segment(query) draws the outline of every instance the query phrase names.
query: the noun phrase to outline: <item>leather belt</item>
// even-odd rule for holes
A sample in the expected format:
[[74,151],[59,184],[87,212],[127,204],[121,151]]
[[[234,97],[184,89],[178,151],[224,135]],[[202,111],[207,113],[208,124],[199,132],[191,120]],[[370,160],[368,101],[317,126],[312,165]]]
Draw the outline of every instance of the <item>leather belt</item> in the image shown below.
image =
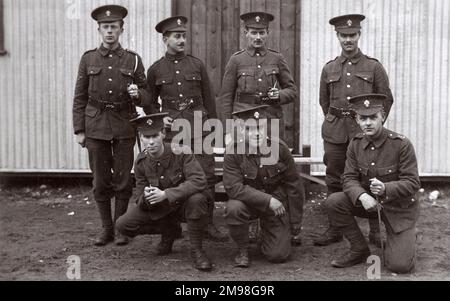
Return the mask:
[[237,102],[249,104],[253,104],[257,105],[264,104],[271,104],[273,103],[268,96],[269,95],[263,94],[264,95],[251,94],[247,94],[239,93],[237,97]]
[[351,109],[347,109],[332,107],[330,106],[328,112],[338,118],[353,118],[356,116],[356,112],[355,111]]
[[165,103],[169,108],[174,110],[181,111],[187,107],[191,101],[195,101],[194,102],[189,109],[194,108],[200,105],[203,105],[202,99],[198,97],[187,97],[189,98],[177,99],[164,99],[163,102],[163,107]]
[[130,104],[128,101],[124,102],[109,102],[96,100],[92,98],[89,98],[89,104],[101,110],[110,110],[118,112],[125,110],[129,110],[130,108]]

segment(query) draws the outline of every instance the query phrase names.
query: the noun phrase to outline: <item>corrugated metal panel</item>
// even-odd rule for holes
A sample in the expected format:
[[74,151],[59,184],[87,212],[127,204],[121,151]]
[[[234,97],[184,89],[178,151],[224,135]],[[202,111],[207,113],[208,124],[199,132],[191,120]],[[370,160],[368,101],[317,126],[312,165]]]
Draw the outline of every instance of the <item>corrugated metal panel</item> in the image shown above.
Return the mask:
[[88,169],[87,152],[76,145],[72,129],[72,109],[73,93],[79,60],[84,51],[97,47],[100,43],[96,24],[90,17],[90,12],[97,6],[110,3],[121,4],[128,8],[129,14],[125,21],[125,31],[121,41],[123,47],[135,50],[142,56],[146,69],[165,52],[161,37],[154,31],[156,23],[172,14],[170,1],[144,1],[122,0],[112,1],[90,0],[4,0],[5,34],[5,47],[9,54],[0,58],[0,171],[13,170],[54,170],[58,171]]
[[[333,16],[349,13],[364,13],[367,18],[363,23],[362,36],[360,42],[360,47],[364,53],[381,61],[388,73],[395,99],[393,108],[385,126],[409,137],[415,146],[421,175],[450,176],[450,115],[450,107],[448,103],[450,88],[450,34],[449,30],[450,4],[448,0],[344,0],[340,1],[328,0],[302,0],[301,19],[301,109],[300,144],[312,144],[312,156],[319,157],[323,155],[323,146],[320,131],[323,118],[318,99],[319,83],[321,70],[325,63],[340,54],[340,47],[333,28],[327,21]],[[312,169],[317,173],[323,173],[323,168],[316,167]]]

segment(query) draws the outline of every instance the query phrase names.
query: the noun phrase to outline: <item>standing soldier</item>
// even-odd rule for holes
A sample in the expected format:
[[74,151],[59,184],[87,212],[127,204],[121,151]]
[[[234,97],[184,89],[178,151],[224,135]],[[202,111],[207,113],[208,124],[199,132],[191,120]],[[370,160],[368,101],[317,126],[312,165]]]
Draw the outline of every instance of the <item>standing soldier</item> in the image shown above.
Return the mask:
[[385,116],[383,105],[387,99],[385,95],[373,94],[355,96],[350,99],[356,113],[356,119],[363,132],[356,135],[349,145],[343,178],[343,191],[330,195],[326,203],[332,226],[342,231],[344,235],[350,242],[350,251],[339,259],[332,261],[332,265],[339,268],[348,267],[365,261],[370,252],[366,242],[353,216],[379,218],[383,220],[387,234],[386,249],[384,253],[386,267],[394,273],[407,273],[413,270],[416,259],[415,252],[416,246],[416,231],[415,226],[419,215],[420,203],[414,198],[420,187],[417,164],[414,148],[409,140],[404,136],[388,130],[383,127]]
[[158,113],[152,115],[141,117],[135,120],[142,141],[145,148],[144,152],[140,153],[136,160],[135,167],[137,198],[137,204],[118,220],[117,225],[118,230],[125,235],[133,237],[143,234],[162,234],[160,243],[157,248],[157,255],[162,256],[171,253],[173,243],[177,235],[180,219],[186,220],[188,228],[191,253],[195,268],[202,271],[208,271],[212,269],[211,263],[202,247],[203,234],[207,223],[207,211],[208,205],[206,189],[207,185],[205,174],[189,148],[185,146],[172,145],[163,142],[165,135],[163,119],[168,113]]
[[[264,104],[270,105],[267,111],[270,118],[275,119],[279,119],[280,125],[279,137],[284,139],[284,127],[282,105],[294,102],[297,98],[297,92],[295,84],[290,72],[289,68],[283,55],[276,51],[268,48],[266,45],[269,33],[269,23],[274,20],[274,16],[270,14],[262,12],[252,12],[241,15],[240,18],[244,21],[245,27],[244,33],[247,39],[247,48],[237,52],[231,57],[226,67],[220,95],[218,99],[222,114],[221,118],[224,127],[226,124],[226,120],[232,119],[232,112],[240,110],[249,104],[256,106]],[[230,134],[231,128],[227,128],[227,135],[225,141],[228,144],[232,139]]]
[[[357,45],[361,35],[360,24],[366,17],[358,14],[351,14],[333,18],[328,22],[334,26],[342,49],[341,55],[326,64],[322,71],[320,83],[320,102],[325,118],[322,127],[322,136],[324,140],[324,162],[326,166],[326,181],[328,195],[342,191],[342,184],[341,177],[344,171],[347,148],[351,140],[360,130],[355,120],[355,112],[349,108],[349,99],[357,95],[371,93],[379,93],[387,96],[384,109],[387,117],[393,103],[393,97],[389,85],[389,80],[385,70],[379,61],[363,54]],[[324,246],[342,240],[342,234],[337,231],[330,226],[324,234],[313,242],[317,245]],[[369,241],[380,247],[378,221],[369,219],[370,230]]]
[[[243,141],[239,140],[228,146],[224,159],[224,168],[223,183],[229,199],[226,205],[226,220],[230,231],[230,235],[237,245],[238,253],[234,260],[235,266],[245,268],[249,267],[250,261],[248,252],[249,244],[249,221],[259,217],[262,231],[260,249],[268,261],[276,263],[285,262],[291,254],[291,235],[298,236],[301,230],[304,195],[303,186],[295,166],[294,160],[286,144],[281,139],[268,139],[267,134],[267,123],[270,118],[269,105],[255,106],[247,105],[247,109],[243,107],[241,111],[232,113],[238,118],[240,131],[243,135]],[[272,164],[267,164],[264,160],[271,156],[277,153],[276,161]],[[279,152],[273,152],[276,146]],[[264,143],[269,140],[270,146]]]
[[195,157],[202,167],[208,180],[208,206],[209,222],[206,228],[208,238],[214,241],[228,241],[227,235],[219,231],[213,224],[213,214],[215,198],[215,186],[216,182],[215,172],[215,162],[212,149],[204,150],[203,145],[203,138],[210,133],[194,131],[194,112],[200,113],[202,124],[209,118],[216,118],[215,96],[206,70],[201,60],[185,53],[187,17],[177,16],[162,20],[156,27],[156,31],[163,34],[163,41],[167,48],[165,56],[153,64],[148,71],[148,89],[150,102],[145,109],[146,113],[155,113],[160,111],[159,97],[162,102],[162,110],[169,113],[169,117],[165,118],[165,123],[169,128],[167,132],[166,141],[171,141],[179,132],[170,130],[174,118],[182,118],[191,124],[191,141],[184,141],[183,144],[190,144],[195,151],[195,145],[201,146],[202,154],[195,153]]
[[[119,42],[119,38],[123,32],[124,19],[127,14],[126,8],[116,5],[106,5],[95,9],[91,15],[99,24],[98,30],[102,38],[102,43],[99,48],[87,51],[81,58],[76,85],[73,109],[73,122],[75,135],[79,144],[88,149],[90,167],[93,173],[94,196],[99,210],[103,228],[101,235],[94,243],[98,246],[102,246],[114,240],[119,245],[128,244],[128,239],[119,234],[114,234],[114,222],[127,211],[128,203],[132,193],[131,171],[134,159],[135,131],[129,120],[133,118],[134,105],[139,105],[144,97],[145,71],[140,57],[135,52],[122,48]],[[111,202],[111,197],[115,198],[114,220],[112,219]]]

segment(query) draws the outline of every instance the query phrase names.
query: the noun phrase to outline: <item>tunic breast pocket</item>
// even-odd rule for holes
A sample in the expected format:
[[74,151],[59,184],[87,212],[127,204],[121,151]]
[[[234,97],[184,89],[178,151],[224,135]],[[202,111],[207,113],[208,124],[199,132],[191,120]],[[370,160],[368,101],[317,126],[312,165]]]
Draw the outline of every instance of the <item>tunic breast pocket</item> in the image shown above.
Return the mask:
[[[121,68],[120,70],[121,74],[120,89],[120,91],[126,91],[128,87],[128,85],[132,84],[134,79],[134,70],[129,69],[125,69]],[[127,94],[128,96],[128,93]]]
[[341,94],[339,82],[341,78],[341,73],[339,72],[333,72],[326,75],[326,81],[331,100],[338,100]]
[[279,68],[277,66],[273,66],[269,67],[263,68],[266,76],[266,84],[268,85],[268,89],[267,90],[276,86],[276,88],[281,89],[281,87],[279,81]]
[[368,93],[372,93],[373,91],[373,82],[374,76],[373,78],[373,73],[369,71],[369,72],[364,71],[360,71],[355,73],[356,80],[355,81],[357,91],[354,91],[359,94]]
[[175,187],[181,184],[184,180],[185,179],[184,176],[183,172],[181,170],[177,170],[174,175],[170,177],[171,182],[174,187]]
[[256,90],[254,74],[255,74],[254,70],[246,69],[241,69],[243,70],[238,70],[238,87],[240,91],[240,92],[247,93],[254,93]]
[[268,175],[267,179],[265,179],[266,183],[265,184],[273,185],[276,184],[280,184],[283,179],[283,175],[284,173],[287,169],[287,165],[282,162],[278,162],[277,164],[267,167],[267,171]]
[[100,78],[100,76],[102,69],[101,67],[92,66],[88,66],[87,70],[87,74],[89,77],[89,92],[96,92],[98,91],[100,87],[99,88],[100,82],[99,84]]
[[199,73],[192,73],[188,74],[185,74],[184,77],[185,80],[187,85],[186,89],[189,91],[189,95],[192,96],[197,96],[200,94],[201,88],[201,79],[202,81],[201,74]]
[[[163,87],[167,87],[173,84],[173,77],[171,76],[161,76],[163,77],[158,77],[155,82],[155,85]],[[174,91],[173,93],[175,93]]]
[[379,180],[385,183],[398,180],[398,166],[396,163],[395,165],[391,165],[386,167],[378,168],[377,173]]

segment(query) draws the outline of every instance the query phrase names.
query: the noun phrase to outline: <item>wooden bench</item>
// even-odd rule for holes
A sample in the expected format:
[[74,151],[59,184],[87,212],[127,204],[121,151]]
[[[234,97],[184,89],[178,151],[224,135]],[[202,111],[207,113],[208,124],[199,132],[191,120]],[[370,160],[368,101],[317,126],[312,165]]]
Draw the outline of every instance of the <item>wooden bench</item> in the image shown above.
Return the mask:
[[[322,158],[316,157],[311,157],[310,146],[306,145],[302,147],[302,151],[303,155],[293,154],[294,160],[298,171],[300,176],[304,179],[305,191],[308,191],[309,186],[310,182],[316,183],[323,186],[327,186],[326,185],[325,181],[316,177],[312,176],[310,172],[310,166],[314,164],[323,164]],[[215,160],[215,174],[222,179],[223,173],[224,149],[214,148]],[[225,191],[222,180],[216,184],[216,193],[225,193]]]

